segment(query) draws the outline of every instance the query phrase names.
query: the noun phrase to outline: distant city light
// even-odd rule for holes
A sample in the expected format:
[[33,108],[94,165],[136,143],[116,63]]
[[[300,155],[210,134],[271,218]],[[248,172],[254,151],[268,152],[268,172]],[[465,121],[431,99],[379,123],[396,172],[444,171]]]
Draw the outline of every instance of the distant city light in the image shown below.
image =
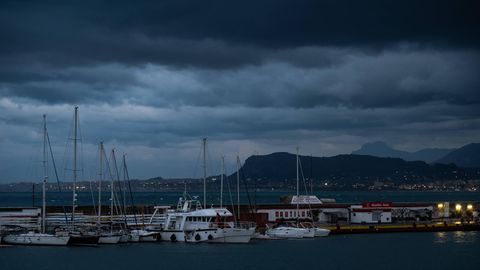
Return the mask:
[[473,211],[473,205],[472,204],[468,204],[467,206],[467,210],[471,211],[472,209]]
[[440,209],[442,209],[444,206],[444,204],[442,203],[440,203],[436,206]]
[[456,204],[455,208],[457,212],[458,211],[461,211],[462,209],[462,205],[460,204]]

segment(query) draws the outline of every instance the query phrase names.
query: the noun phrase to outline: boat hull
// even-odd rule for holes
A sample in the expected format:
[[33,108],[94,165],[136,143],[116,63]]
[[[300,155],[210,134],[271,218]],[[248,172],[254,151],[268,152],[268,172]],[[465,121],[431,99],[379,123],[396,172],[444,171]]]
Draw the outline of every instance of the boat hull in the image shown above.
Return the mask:
[[179,231],[167,230],[160,232],[160,241],[183,242],[188,242],[192,243],[205,242],[210,241],[218,237],[219,237],[219,233],[217,229],[202,229],[204,230],[184,231]]
[[209,241],[209,242],[214,243],[249,243],[255,232],[254,228],[247,229],[239,228],[225,228],[223,229],[219,229],[219,235],[218,237],[214,239]]
[[303,234],[303,238],[314,238],[315,236],[315,230],[312,228],[306,228],[302,229],[304,230]]
[[331,230],[320,228],[315,228],[315,237],[325,237],[329,235],[330,231]]
[[98,244],[115,244],[119,243],[121,236],[119,235],[102,235],[99,237]]
[[88,235],[71,235],[70,238],[69,245],[97,245],[99,241],[100,236]]
[[64,246],[68,244],[70,237],[68,236],[59,236],[43,234],[22,234],[18,235],[7,235],[1,240],[5,243],[17,245],[43,245],[60,246]]
[[270,229],[266,231],[266,235],[270,236],[268,237],[279,238],[283,238],[287,239],[292,238],[304,238],[304,231],[299,229],[281,229],[283,230],[275,229]]
[[128,241],[131,242],[139,242],[140,240],[140,236],[137,234],[130,233],[128,236]]

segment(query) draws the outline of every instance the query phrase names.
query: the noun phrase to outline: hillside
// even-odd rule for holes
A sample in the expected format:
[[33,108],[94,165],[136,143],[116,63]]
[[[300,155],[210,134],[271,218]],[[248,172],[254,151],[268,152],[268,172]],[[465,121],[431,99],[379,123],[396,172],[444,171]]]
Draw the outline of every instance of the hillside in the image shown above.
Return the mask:
[[[317,157],[301,156],[300,158],[304,174],[306,178],[312,176],[317,179],[333,180],[337,182],[349,183],[366,181],[387,180],[397,183],[407,183],[427,181],[465,179],[474,179],[478,178],[478,172],[472,170],[459,168],[452,164],[448,165],[440,164],[430,165],[422,161],[405,161],[399,158],[386,158],[362,155],[339,155],[332,157]],[[253,179],[262,179],[270,181],[282,181],[296,178],[296,155],[287,153],[275,153],[267,155],[257,155],[249,157],[242,168],[243,176]]]
[[458,165],[456,166],[471,168],[480,168],[480,143],[471,143],[460,148],[450,153],[444,157],[437,160],[436,163],[448,164],[452,163]]

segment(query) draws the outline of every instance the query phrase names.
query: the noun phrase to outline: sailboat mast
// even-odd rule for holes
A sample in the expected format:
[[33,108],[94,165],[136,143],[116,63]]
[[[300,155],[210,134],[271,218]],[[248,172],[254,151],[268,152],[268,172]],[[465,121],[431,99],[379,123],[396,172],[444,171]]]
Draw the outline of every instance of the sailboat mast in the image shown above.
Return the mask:
[[47,164],[47,153],[46,149],[47,145],[47,135],[46,120],[46,116],[44,113],[43,118],[43,140],[43,169],[44,175],[43,179],[42,192],[42,225],[41,232],[45,234],[46,214],[46,185],[48,177]]
[[[110,205],[110,215],[111,229],[113,225],[113,221],[114,203],[114,178],[112,175],[111,180],[110,186],[111,190]],[[115,151],[116,150],[112,149],[112,159],[115,165],[116,165],[115,155]]]
[[207,171],[206,154],[206,148],[207,138],[203,138],[203,175],[204,187],[203,185],[204,201],[204,207],[206,210],[206,183]]
[[104,150],[103,145],[103,141],[100,142],[99,165],[99,174],[98,193],[98,222],[100,225],[101,221],[101,206],[102,208],[101,201],[101,192],[103,177],[103,156]]
[[238,219],[240,222],[240,159],[238,155],[237,157],[237,211]]
[[72,230],[74,230],[75,226],[75,218],[76,196],[76,191],[77,171],[77,135],[78,115],[78,106],[75,107],[74,122],[74,147],[73,168],[73,183],[72,190],[73,194],[72,205]]
[[298,224],[299,214],[299,149],[297,145],[296,152],[296,189],[297,195],[296,193],[297,201],[297,215],[296,213],[297,218],[297,222]]
[[222,162],[221,167],[221,174],[220,191],[220,208],[224,207],[223,206],[223,187],[224,175],[225,171],[224,156],[222,156],[221,159]]

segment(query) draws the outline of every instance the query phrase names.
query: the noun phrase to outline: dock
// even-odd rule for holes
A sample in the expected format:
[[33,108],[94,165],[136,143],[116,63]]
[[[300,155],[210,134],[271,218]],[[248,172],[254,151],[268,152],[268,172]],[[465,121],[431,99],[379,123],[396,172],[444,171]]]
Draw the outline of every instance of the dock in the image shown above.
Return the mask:
[[443,222],[436,223],[425,223],[419,224],[415,223],[403,224],[389,224],[367,225],[347,225],[325,226],[321,226],[330,230],[332,235],[339,234],[354,234],[377,233],[391,233],[414,232],[437,232],[460,231],[480,231],[480,223],[467,223],[455,222],[451,223]]

